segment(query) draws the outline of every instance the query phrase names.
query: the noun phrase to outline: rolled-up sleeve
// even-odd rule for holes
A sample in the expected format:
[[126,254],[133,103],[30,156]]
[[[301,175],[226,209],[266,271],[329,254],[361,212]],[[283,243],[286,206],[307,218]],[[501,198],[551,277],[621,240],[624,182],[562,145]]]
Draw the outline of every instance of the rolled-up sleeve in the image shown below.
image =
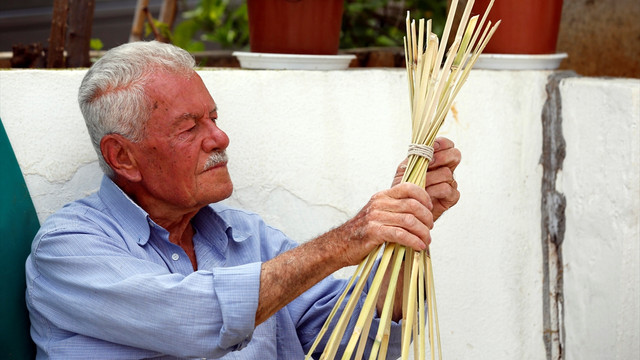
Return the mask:
[[261,268],[261,263],[251,263],[245,265],[226,268],[216,268],[213,272],[213,289],[219,305],[219,309],[222,320],[222,327],[220,331],[219,346],[223,349],[239,350],[245,347],[251,339],[251,335],[254,328],[255,313],[258,305],[259,289],[259,276]]

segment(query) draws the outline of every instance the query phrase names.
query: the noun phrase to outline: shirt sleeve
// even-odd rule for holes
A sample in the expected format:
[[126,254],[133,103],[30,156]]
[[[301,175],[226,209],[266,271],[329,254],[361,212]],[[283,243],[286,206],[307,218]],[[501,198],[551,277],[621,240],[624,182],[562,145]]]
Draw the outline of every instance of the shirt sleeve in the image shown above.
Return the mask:
[[57,329],[115,343],[181,357],[218,357],[245,346],[251,338],[257,306],[261,263],[257,262],[231,267],[196,271],[186,276],[169,272],[162,264],[132,256],[126,247],[100,231],[85,225],[80,233],[75,225],[73,231],[60,227],[38,234],[32,248],[32,253],[26,263],[27,281],[27,301],[33,321],[45,323],[37,332],[45,333]]

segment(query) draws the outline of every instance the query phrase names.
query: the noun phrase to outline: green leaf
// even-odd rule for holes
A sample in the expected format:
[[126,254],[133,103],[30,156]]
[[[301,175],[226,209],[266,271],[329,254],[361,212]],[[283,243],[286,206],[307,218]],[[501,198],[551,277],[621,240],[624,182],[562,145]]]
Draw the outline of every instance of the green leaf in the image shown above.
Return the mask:
[[91,37],[89,47],[90,45],[90,49],[95,50],[97,51],[102,49],[104,45],[102,41],[98,38],[92,38]]
[[205,50],[205,46],[203,42],[197,41],[191,41],[184,49],[190,52],[198,52],[203,51]]

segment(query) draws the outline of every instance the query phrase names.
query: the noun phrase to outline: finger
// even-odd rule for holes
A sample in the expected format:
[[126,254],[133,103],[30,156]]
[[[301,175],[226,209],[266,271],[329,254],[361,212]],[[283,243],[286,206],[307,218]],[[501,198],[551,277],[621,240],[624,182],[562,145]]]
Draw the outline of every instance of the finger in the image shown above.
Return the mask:
[[[426,187],[437,184],[442,183],[446,183],[450,184],[454,182],[453,172],[450,168],[446,167],[440,167],[427,172],[425,179],[425,183]],[[432,197],[434,195],[428,194]]]
[[407,157],[398,166],[392,182],[392,187],[400,183],[402,179],[407,168],[408,161],[408,157]]
[[[427,193],[428,205],[410,197],[398,199],[381,194],[376,194],[368,206],[368,212],[371,220],[395,226],[403,226],[403,224],[412,225],[411,221],[415,219],[430,228],[433,226],[433,220],[431,212],[433,204]],[[399,222],[397,216],[404,216],[411,217]],[[421,192],[425,193],[427,192],[421,189]]]
[[413,233],[406,231],[406,229],[389,227],[389,232],[392,236],[385,241],[389,242],[393,242],[404,246],[409,247],[417,251],[421,251],[427,249],[427,248],[431,242],[431,237],[430,232],[427,228],[426,234],[419,236],[417,236]]
[[454,148],[455,146],[454,142],[449,139],[445,137],[437,137],[434,141],[434,152],[436,152],[447,149]]
[[429,164],[429,170],[435,168],[444,166],[448,167],[453,170],[458,166],[461,160],[461,153],[455,146],[450,148],[444,149],[434,153],[433,159]]
[[453,174],[449,168],[443,167],[427,173],[425,189],[426,188],[427,192],[434,202],[441,199],[447,199],[453,197],[449,194],[456,191],[458,187],[458,184],[455,179]]
[[435,200],[443,204],[447,209],[455,204],[456,204],[460,197],[460,193],[457,188],[458,188],[458,184],[454,180],[452,184],[446,183],[441,183],[434,185],[428,186],[427,190]]
[[395,200],[398,202],[389,212],[400,216],[402,221],[399,223],[393,223],[393,225],[404,227],[405,225],[409,227],[414,225],[414,219],[425,225],[430,229],[433,227],[433,220],[431,212],[433,208],[433,203],[429,197],[428,207],[412,198],[407,199]]
[[418,250],[425,250],[431,240],[430,228],[416,219],[410,220],[410,217],[406,217],[401,214],[388,213],[382,222],[375,223],[374,230],[375,238],[379,241],[397,243]]
[[411,183],[406,182],[397,185],[379,194],[379,195],[386,196],[396,199],[414,199],[426,207],[431,210],[433,205],[431,200],[428,194],[425,190],[420,187],[416,185]]
[[425,238],[428,234],[430,229],[432,229],[434,224],[432,216],[430,212],[427,212],[420,216],[416,216],[412,213],[386,212],[383,211],[374,215],[377,220],[376,222],[386,226],[402,229],[420,238]]

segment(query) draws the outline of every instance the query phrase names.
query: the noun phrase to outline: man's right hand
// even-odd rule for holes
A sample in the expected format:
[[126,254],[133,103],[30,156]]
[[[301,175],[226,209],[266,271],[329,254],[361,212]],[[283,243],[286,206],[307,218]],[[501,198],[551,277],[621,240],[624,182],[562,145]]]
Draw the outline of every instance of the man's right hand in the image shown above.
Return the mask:
[[357,264],[379,245],[385,242],[397,243],[418,250],[424,250],[431,241],[430,231],[433,227],[432,202],[427,192],[418,186],[410,183],[403,183],[373,195],[370,200],[356,216],[332,232],[336,232],[338,236],[331,240],[338,241],[342,240],[339,248],[346,266]]

